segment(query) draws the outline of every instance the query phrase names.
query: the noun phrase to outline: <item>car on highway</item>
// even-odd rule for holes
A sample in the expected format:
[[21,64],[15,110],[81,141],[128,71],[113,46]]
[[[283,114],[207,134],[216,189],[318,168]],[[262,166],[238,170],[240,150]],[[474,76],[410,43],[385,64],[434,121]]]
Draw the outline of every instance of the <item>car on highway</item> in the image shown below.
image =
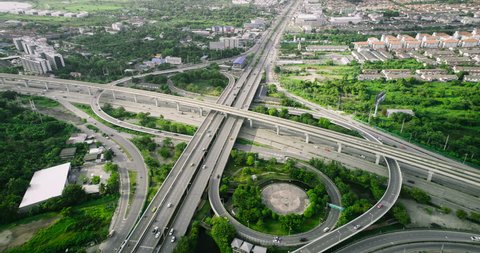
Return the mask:
[[202,167],[202,169],[206,169],[207,166],[204,164]]
[[377,205],[378,210],[379,209],[383,207],[383,204],[381,203]]
[[357,230],[362,226],[360,225],[355,225],[353,228],[356,230]]
[[169,208],[173,206],[173,204],[172,203],[168,203],[167,207]]
[[152,209],[152,213],[155,213],[157,209],[157,207],[155,207]]
[[303,237],[301,239],[300,237],[300,242],[306,242],[309,240],[307,238]]
[[194,167],[195,165],[195,163],[191,163],[191,167]]
[[172,227],[170,231],[169,230],[169,235],[172,236],[174,232],[174,230]]
[[155,238],[158,239],[160,236],[160,232],[158,232],[155,234]]
[[171,237],[171,242],[174,243],[176,239],[176,237],[174,236]]
[[480,241],[480,236],[471,236],[471,240],[474,241]]
[[157,227],[159,226],[155,226],[152,232],[155,234],[156,233],[157,233],[159,228]]

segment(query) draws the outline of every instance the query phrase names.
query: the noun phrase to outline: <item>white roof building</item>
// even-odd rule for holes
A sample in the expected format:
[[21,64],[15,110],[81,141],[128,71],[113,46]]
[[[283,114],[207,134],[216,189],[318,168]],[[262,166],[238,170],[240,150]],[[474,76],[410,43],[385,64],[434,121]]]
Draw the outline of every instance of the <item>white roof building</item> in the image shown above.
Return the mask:
[[30,185],[25,194],[19,207],[20,209],[24,208],[28,208],[55,197],[61,196],[63,190],[67,183],[68,174],[71,166],[71,164],[69,163],[62,164],[35,172],[30,182]]

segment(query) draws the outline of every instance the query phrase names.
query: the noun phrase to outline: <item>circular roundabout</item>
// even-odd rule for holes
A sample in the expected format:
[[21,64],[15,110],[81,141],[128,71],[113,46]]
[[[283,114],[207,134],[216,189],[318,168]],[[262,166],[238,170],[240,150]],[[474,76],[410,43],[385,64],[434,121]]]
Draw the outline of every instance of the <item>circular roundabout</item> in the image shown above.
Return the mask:
[[297,186],[289,183],[274,183],[266,186],[261,190],[262,201],[266,206],[274,212],[281,215],[294,214],[303,214],[305,210],[308,206],[310,202],[306,193],[304,190]]
[[[335,226],[340,216],[340,211],[328,208],[324,217],[310,218],[313,219],[320,219],[315,222],[307,220],[303,223],[313,223],[317,224],[303,231],[294,231],[288,228],[282,233],[276,233],[272,231],[260,231],[256,229],[256,224],[250,220],[246,222],[238,219],[239,213],[228,201],[220,196],[220,184],[221,180],[214,180],[210,186],[208,191],[210,203],[215,214],[219,216],[227,217],[236,229],[239,237],[246,240],[266,246],[272,245],[279,246],[298,246],[303,245],[329,230]],[[259,187],[261,203],[271,212],[272,216],[304,216],[308,210],[312,203],[309,198],[308,189],[313,189],[319,184],[324,186],[325,191],[324,196],[330,200],[327,202],[337,205],[341,205],[341,195],[334,182],[323,173],[306,163],[297,164],[304,170],[313,173],[318,180],[315,185],[308,185],[303,182],[286,178],[271,180],[265,180],[259,179],[255,184]]]

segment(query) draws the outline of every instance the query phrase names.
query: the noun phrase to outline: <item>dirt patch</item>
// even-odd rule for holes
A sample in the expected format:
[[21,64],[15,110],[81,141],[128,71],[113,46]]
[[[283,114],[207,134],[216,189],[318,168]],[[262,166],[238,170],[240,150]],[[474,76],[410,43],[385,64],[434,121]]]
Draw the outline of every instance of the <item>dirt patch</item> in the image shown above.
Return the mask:
[[307,206],[309,205],[309,201],[308,197],[304,191],[300,188],[292,184],[284,183],[276,183],[266,186],[262,191],[262,200],[266,206],[270,208],[273,211],[279,214],[284,215],[293,213],[298,214],[302,214]]
[[456,215],[454,210],[449,214],[445,214],[440,212],[435,208],[430,206],[417,203],[412,200],[400,199],[400,202],[404,204],[410,216],[412,223],[408,227],[432,227],[433,223],[444,228],[464,230],[480,231],[480,225],[464,220],[459,219]]
[[55,118],[59,120],[66,121],[74,124],[77,125],[83,124],[82,119],[74,115],[69,111],[62,106],[57,106],[59,107],[51,108],[43,108],[39,109],[40,112],[47,115]]
[[27,224],[18,225],[12,228],[6,229],[0,232],[0,253],[7,249],[13,247],[21,245],[31,239],[33,236],[39,229],[47,227],[55,222],[60,218],[57,216],[53,216],[55,217],[46,218],[31,222]]

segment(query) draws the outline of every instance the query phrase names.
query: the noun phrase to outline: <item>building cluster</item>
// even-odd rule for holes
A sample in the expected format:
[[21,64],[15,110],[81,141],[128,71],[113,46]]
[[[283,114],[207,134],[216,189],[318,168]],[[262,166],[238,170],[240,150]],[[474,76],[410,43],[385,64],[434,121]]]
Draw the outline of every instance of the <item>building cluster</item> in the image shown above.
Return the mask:
[[402,49],[407,50],[416,50],[422,48],[455,48],[460,47],[465,48],[480,47],[480,29],[476,28],[472,32],[464,31],[457,31],[452,35],[444,33],[439,33],[435,32],[431,35],[426,33],[419,33],[414,37],[407,35],[398,34],[397,36],[389,35],[382,35],[381,39],[371,38],[364,42],[353,42],[354,47],[355,49],[368,48],[377,49],[400,50]]
[[463,77],[463,81],[468,82],[480,82],[480,67],[471,67],[455,66],[452,68],[455,74],[450,74],[446,69],[417,69],[414,73],[408,69],[385,69],[380,71],[371,69],[364,69],[361,74],[357,77],[359,81],[360,80],[375,80],[383,78],[387,80],[392,80],[414,78],[418,80],[429,81],[435,81],[446,82],[450,81],[459,80],[458,76],[456,74],[464,73]]
[[357,77],[359,81],[360,80],[375,80],[384,78],[384,79],[389,81],[391,80],[406,79],[413,78],[418,80],[429,81],[435,81],[446,82],[451,81],[458,80],[458,76],[454,74],[449,74],[447,70],[443,69],[421,69],[417,70],[413,73],[408,69],[390,69],[378,70],[366,69]]
[[266,7],[276,5],[280,3],[282,1],[278,0],[232,0],[232,4],[237,5],[243,5],[254,4],[254,5]]
[[236,238],[235,237],[231,243],[232,252],[235,253],[265,253],[267,252],[267,248],[256,245],[254,245],[246,241]]
[[[50,10],[46,10],[26,9],[12,9],[10,10],[5,10],[4,12],[12,14],[20,15],[24,15],[45,16],[59,17],[78,18],[84,18],[89,16],[89,12],[77,12],[79,13],[71,12],[56,11]],[[0,11],[1,13],[1,8]]]
[[[138,66],[141,69],[146,70],[157,67],[157,66],[165,64],[176,65],[181,65],[182,63],[182,59],[181,57],[177,57],[167,56],[163,58],[161,55],[156,55],[156,56],[147,61],[143,61],[143,63]],[[127,69],[126,72],[132,71],[133,70]]]
[[[76,145],[74,144],[84,143],[89,145],[89,149],[83,160],[86,162],[92,162],[99,163],[105,161],[104,155],[105,151],[107,151],[105,147],[101,146],[97,146],[97,141],[93,135],[89,135],[82,133],[76,133],[69,138],[66,143],[70,145]],[[60,154],[60,158],[65,160],[67,159],[71,159],[75,156],[76,152],[76,147],[68,147],[70,148],[65,148],[61,150]]]
[[214,50],[221,50],[239,48],[245,48],[249,43],[254,41],[260,36],[261,32],[266,29],[267,23],[264,19],[257,18],[244,25],[244,29],[237,29],[231,26],[214,26],[210,28],[203,30],[192,31],[193,33],[201,35],[208,36],[212,38],[217,35],[221,36],[218,41],[213,41],[209,42],[209,49]]
[[310,32],[317,31],[321,29],[338,29],[352,31],[367,31],[370,33],[377,30],[394,30],[399,31],[411,29],[417,26],[425,27],[436,26],[440,23],[452,26],[463,26],[467,24],[480,24],[480,2],[476,1],[470,1],[463,3],[457,4],[420,1],[401,1],[409,3],[406,5],[399,4],[395,1],[385,0],[366,0],[353,2],[346,0],[304,0],[303,4],[294,18],[294,25],[289,26],[287,29],[292,32]]
[[[42,169],[35,172],[30,182],[29,187],[25,193],[19,208],[19,212],[26,212],[52,198],[60,197],[65,187],[69,184],[80,184],[87,194],[95,194],[100,192],[100,183],[105,183],[109,176],[109,173],[100,168],[98,163],[105,162],[104,154],[107,149],[101,145],[97,145],[97,141],[93,135],[88,135],[84,133],[74,133],[66,142],[66,144],[72,146],[76,144],[86,143],[89,147],[87,153],[84,157],[85,164],[80,167],[72,167],[70,162],[65,163],[48,168]],[[63,160],[71,160],[75,157],[76,151],[76,147],[69,147],[61,150],[60,157]],[[101,182],[92,182],[95,175],[99,178]]]
[[432,35],[424,33],[419,33],[414,37],[407,35],[398,34],[397,36],[389,35],[382,35],[380,39],[376,38],[370,38],[366,41],[357,42],[353,42],[355,51],[351,54],[361,63],[368,61],[385,61],[391,59],[395,56],[402,59],[409,58],[414,58],[418,61],[428,65],[436,65],[445,64],[450,66],[474,64],[480,64],[480,29],[476,28],[472,32],[462,31],[458,31],[451,35],[444,33],[433,33]]
[[25,36],[24,37],[14,38],[13,42],[17,50],[23,54],[20,58],[21,63],[25,71],[26,72],[40,74],[45,74],[54,70],[65,66],[64,60],[62,55],[56,52],[54,48],[48,44],[46,38],[36,38]]

